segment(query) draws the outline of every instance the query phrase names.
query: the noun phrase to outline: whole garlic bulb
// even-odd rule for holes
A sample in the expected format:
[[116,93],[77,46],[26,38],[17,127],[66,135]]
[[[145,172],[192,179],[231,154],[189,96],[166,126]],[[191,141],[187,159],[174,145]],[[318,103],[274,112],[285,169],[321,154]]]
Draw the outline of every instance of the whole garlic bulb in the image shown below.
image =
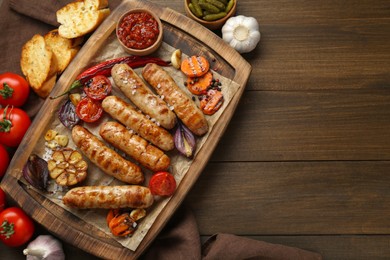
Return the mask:
[[252,17],[248,17],[241,15],[239,15],[234,17],[230,17],[226,22],[222,28],[222,37],[224,41],[228,43],[235,49],[240,53],[246,53],[251,51],[255,49],[260,40],[260,36],[259,25],[256,19]]
[[23,254],[26,255],[26,260],[43,260],[41,259],[50,260],[65,260],[65,255],[63,250],[62,243],[51,235],[39,235],[37,238],[29,243],[26,249],[23,250]]

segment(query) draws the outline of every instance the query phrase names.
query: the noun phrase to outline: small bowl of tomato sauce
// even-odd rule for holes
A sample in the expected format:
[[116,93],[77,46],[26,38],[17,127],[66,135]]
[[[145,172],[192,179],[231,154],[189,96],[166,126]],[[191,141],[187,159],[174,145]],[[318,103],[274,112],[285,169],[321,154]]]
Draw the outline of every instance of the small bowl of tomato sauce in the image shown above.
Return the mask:
[[130,54],[142,56],[151,54],[159,48],[162,42],[163,34],[163,29],[161,21],[157,15],[150,11],[145,9],[133,9],[121,15],[116,27],[116,34],[119,41],[123,48]]

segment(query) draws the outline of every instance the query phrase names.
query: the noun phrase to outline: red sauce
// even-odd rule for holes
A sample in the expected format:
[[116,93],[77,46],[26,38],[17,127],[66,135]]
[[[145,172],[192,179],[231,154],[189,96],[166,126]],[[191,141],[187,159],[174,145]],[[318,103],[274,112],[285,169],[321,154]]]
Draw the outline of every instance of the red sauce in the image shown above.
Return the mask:
[[124,43],[127,47],[135,49],[144,49],[150,47],[157,39],[159,34],[159,30],[157,21],[149,13],[143,12],[135,12],[137,13],[132,13],[124,17],[118,28],[118,36],[122,43]]

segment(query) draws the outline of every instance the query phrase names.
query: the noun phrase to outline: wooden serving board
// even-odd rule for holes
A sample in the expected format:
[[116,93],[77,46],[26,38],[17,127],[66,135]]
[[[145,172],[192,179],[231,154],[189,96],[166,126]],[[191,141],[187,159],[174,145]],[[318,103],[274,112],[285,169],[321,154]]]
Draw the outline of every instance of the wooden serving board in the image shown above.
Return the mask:
[[161,19],[164,29],[164,42],[170,46],[181,49],[184,53],[194,55],[202,55],[213,61],[213,69],[239,86],[238,89],[209,133],[207,139],[194,158],[190,167],[178,186],[176,191],[152,224],[140,244],[134,251],[124,247],[101,230],[85,222],[64,208],[57,205],[33,189],[28,188],[22,180],[22,169],[38,142],[43,136],[49,125],[54,113],[62,103],[64,99],[46,100],[20,145],[11,162],[7,173],[2,180],[1,186],[4,191],[33,218],[51,232],[62,239],[82,249],[99,257],[114,259],[139,257],[155,238],[184,199],[198,178],[208,161],[225,130],[240,100],[251,71],[251,66],[234,50],[215,34],[192,20],[170,9],[142,0],[124,0],[91,36],[67,69],[58,80],[52,94],[55,95],[67,90],[78,74],[86,68],[90,66],[92,61],[103,47],[108,37],[112,36],[115,30],[116,23],[121,15],[128,10],[136,8],[146,8],[156,13]]

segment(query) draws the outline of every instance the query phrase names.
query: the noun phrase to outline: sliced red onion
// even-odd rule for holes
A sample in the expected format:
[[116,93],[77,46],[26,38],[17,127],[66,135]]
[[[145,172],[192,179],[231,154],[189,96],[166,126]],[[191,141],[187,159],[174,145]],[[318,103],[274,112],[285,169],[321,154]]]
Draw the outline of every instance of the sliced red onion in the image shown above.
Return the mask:
[[49,172],[47,164],[48,163],[37,155],[33,154],[29,158],[23,169],[23,175],[27,182],[34,187],[41,190],[46,190],[49,176]]
[[71,129],[80,122],[80,119],[76,113],[76,108],[74,104],[68,99],[61,107],[58,114],[59,118],[59,119],[63,125],[69,129]]
[[196,148],[196,140],[194,135],[185,125],[180,122],[178,125],[177,129],[174,136],[174,140],[176,149],[183,155],[189,158],[190,158],[194,155]]

